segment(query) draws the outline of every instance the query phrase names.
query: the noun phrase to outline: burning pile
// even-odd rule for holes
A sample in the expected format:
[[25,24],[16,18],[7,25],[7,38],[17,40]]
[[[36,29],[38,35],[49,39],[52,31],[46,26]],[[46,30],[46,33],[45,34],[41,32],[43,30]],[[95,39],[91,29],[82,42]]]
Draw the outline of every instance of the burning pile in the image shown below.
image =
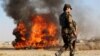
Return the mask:
[[17,43],[13,43],[13,46],[16,48],[24,48],[28,47],[37,48],[42,48],[54,46],[58,45],[58,39],[56,35],[57,35],[57,27],[54,23],[50,22],[47,22],[46,19],[45,21],[43,17],[38,15],[39,16],[34,16],[36,17],[32,16],[31,25],[32,23],[32,25],[30,29],[31,29],[30,32],[31,33],[26,33],[28,32],[26,27],[25,26],[24,22],[22,21],[19,22],[16,29],[15,29],[13,33],[16,37],[16,38],[15,42]]
[[60,9],[58,8],[61,8],[62,1],[60,0],[5,0],[4,6],[5,4],[5,9],[7,13],[8,16],[12,17],[17,25],[18,26],[14,29],[13,34],[14,36],[15,34],[16,39],[12,42],[13,46],[18,49],[21,48],[25,48],[29,47],[36,48],[44,48],[58,45],[58,41],[59,43],[58,39],[60,35],[59,30],[58,32],[59,28],[57,18],[56,16],[58,15]]

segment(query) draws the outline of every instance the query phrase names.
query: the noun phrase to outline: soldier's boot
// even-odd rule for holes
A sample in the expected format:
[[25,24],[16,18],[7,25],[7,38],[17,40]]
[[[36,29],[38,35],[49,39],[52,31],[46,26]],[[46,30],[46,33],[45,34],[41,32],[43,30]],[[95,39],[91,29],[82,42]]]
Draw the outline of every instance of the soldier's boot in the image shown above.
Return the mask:
[[60,55],[64,52],[65,48],[62,48],[56,52],[55,55],[56,56],[62,56]]
[[70,56],[74,56],[74,51],[70,51]]
[[62,53],[61,52],[57,52],[56,54],[55,52],[55,56],[61,56]]
[[70,56],[74,56],[75,50],[74,46],[71,44],[70,47]]

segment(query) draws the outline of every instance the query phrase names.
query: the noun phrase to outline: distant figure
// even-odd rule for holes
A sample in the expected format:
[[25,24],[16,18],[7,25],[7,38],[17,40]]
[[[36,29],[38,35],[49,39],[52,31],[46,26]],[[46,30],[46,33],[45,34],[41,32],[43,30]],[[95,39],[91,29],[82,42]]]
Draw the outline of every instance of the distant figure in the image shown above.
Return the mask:
[[56,56],[61,56],[62,53],[66,50],[67,50],[68,47],[70,50],[70,56],[74,56],[75,44],[77,38],[76,31],[77,30],[76,23],[72,18],[71,12],[72,8],[71,8],[70,4],[65,4],[63,10],[64,11],[60,16],[59,20],[61,28],[61,33],[64,43],[63,47],[59,48],[61,49],[57,51],[59,52],[55,53]]

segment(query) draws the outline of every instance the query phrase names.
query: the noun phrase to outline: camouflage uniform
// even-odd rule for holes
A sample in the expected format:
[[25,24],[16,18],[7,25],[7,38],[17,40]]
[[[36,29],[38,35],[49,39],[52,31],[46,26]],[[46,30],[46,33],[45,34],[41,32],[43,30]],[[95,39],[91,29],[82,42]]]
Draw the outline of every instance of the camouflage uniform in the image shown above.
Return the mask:
[[62,51],[65,51],[69,46],[70,50],[70,56],[74,56],[74,51],[75,47],[76,37],[77,37],[75,33],[76,29],[76,24],[74,20],[72,19],[72,15],[68,14],[66,14],[65,12],[61,14],[60,17],[59,22],[60,20],[61,30],[61,34],[64,42],[64,46],[58,51],[58,55],[57,53],[54,55],[59,56],[64,52]]

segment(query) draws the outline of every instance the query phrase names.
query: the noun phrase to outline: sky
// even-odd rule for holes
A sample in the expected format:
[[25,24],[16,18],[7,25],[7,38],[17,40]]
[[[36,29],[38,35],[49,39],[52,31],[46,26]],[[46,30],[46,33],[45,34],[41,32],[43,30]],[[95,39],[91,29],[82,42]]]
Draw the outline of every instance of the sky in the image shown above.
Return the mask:
[[[6,12],[5,12],[3,7],[2,4],[3,3],[2,0],[0,0],[0,41],[12,41],[16,38],[14,37],[16,36],[12,35],[12,32],[16,25],[14,23],[13,19],[10,18],[12,17],[7,16]],[[84,6],[83,8],[84,10],[85,6],[91,8],[90,9],[91,15],[92,13],[94,14],[90,16],[94,16],[95,14],[95,17],[93,18],[89,17],[90,18],[94,20],[95,20],[96,17],[97,18],[96,21],[97,21],[100,22],[100,18],[99,20],[100,16],[100,0],[77,0],[78,2],[75,4],[78,6]],[[97,24],[100,25],[99,23]],[[82,8],[83,7],[81,7],[81,8]],[[94,10],[91,10],[92,9]],[[96,22],[96,23],[97,23],[98,22]],[[100,31],[99,30],[99,32],[100,32]],[[99,34],[99,33],[98,32],[98,34]],[[75,0],[75,1],[76,1],[76,0]]]
[[100,40],[100,5],[99,7],[100,3],[100,0],[70,0],[73,7],[73,11],[72,9],[74,16],[74,17],[77,22],[79,29],[79,35],[81,35],[77,38],[83,39],[82,38],[87,40],[94,39],[98,39],[99,38]]
[[10,17],[8,17],[4,10],[2,5],[2,1],[0,0],[0,41],[12,41],[16,38],[12,35],[12,32],[15,27],[15,25],[13,21]]

